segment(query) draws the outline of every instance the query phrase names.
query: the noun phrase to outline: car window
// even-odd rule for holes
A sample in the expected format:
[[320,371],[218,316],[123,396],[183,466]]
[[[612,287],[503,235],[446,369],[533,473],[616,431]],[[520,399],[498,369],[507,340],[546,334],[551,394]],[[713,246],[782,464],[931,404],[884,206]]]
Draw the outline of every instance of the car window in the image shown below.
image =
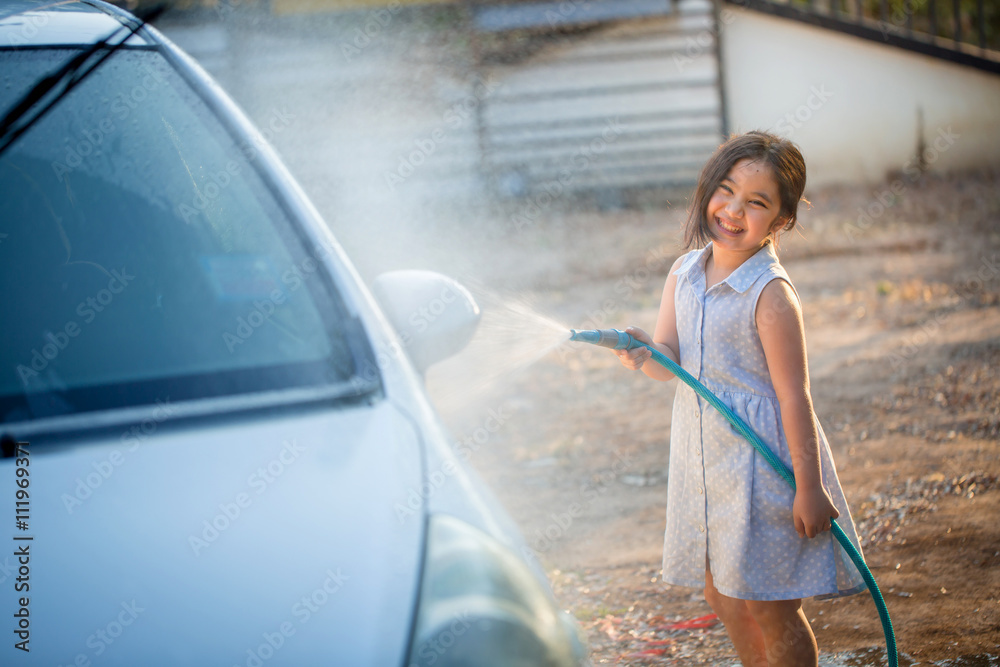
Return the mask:
[[[0,158],[0,271],[4,295],[0,305],[0,406],[4,422],[156,401],[345,382],[352,378],[356,348],[340,297],[318,265],[323,248],[306,248],[257,171],[258,147],[251,141],[238,142],[157,50],[121,49],[63,99]],[[75,55],[72,49],[0,50],[0,113],[11,107],[35,82]]]

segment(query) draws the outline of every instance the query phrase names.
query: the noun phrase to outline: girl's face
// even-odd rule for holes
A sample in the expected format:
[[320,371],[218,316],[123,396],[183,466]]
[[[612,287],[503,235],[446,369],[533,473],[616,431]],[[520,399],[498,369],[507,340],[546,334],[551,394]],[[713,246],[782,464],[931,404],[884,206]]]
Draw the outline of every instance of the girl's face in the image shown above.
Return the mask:
[[769,166],[759,161],[744,159],[734,165],[710,198],[706,212],[709,225],[716,246],[735,251],[755,251],[761,247],[774,228],[784,224],[784,218],[780,218],[780,202],[778,185]]

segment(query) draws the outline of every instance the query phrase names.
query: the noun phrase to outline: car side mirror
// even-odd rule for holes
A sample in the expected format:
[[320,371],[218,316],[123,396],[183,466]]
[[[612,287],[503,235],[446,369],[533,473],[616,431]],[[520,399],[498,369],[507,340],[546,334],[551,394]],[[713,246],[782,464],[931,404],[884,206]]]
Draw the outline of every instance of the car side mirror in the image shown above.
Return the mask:
[[480,320],[480,309],[469,291],[455,280],[435,272],[420,270],[398,270],[379,275],[372,284],[372,292],[399,335],[403,346],[417,370],[422,374],[432,365],[457,353],[470,341]]

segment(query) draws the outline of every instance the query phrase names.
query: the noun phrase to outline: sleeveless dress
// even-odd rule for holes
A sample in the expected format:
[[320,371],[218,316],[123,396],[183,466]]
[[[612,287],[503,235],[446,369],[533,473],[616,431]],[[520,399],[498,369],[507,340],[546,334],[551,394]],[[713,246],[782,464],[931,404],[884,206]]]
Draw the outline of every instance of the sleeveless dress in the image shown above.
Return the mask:
[[[670,584],[704,587],[707,561],[717,590],[728,597],[752,600],[775,600],[850,595],[866,588],[850,558],[828,530],[813,538],[800,538],[794,527],[792,511],[794,490],[721,415],[684,383],[678,383],[673,407],[668,475],[668,495],[663,560],[663,581]],[[791,283],[770,242],[721,282],[706,290],[705,266],[713,244],[686,254],[677,273],[675,305],[681,365],[737,413],[790,468],[792,463],[779,408],[755,322],[756,305],[763,288],[775,278]],[[837,474],[827,439],[817,420],[823,483],[840,514],[837,522],[859,550],[858,538]]]

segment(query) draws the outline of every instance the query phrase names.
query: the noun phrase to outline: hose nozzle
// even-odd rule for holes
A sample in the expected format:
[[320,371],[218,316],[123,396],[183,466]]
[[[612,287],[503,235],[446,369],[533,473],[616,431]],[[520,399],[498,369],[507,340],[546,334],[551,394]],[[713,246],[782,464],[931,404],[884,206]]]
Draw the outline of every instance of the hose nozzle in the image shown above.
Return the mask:
[[629,334],[623,331],[616,329],[602,329],[600,330],[570,330],[571,335],[570,340],[584,342],[612,349],[630,349],[640,344]]

